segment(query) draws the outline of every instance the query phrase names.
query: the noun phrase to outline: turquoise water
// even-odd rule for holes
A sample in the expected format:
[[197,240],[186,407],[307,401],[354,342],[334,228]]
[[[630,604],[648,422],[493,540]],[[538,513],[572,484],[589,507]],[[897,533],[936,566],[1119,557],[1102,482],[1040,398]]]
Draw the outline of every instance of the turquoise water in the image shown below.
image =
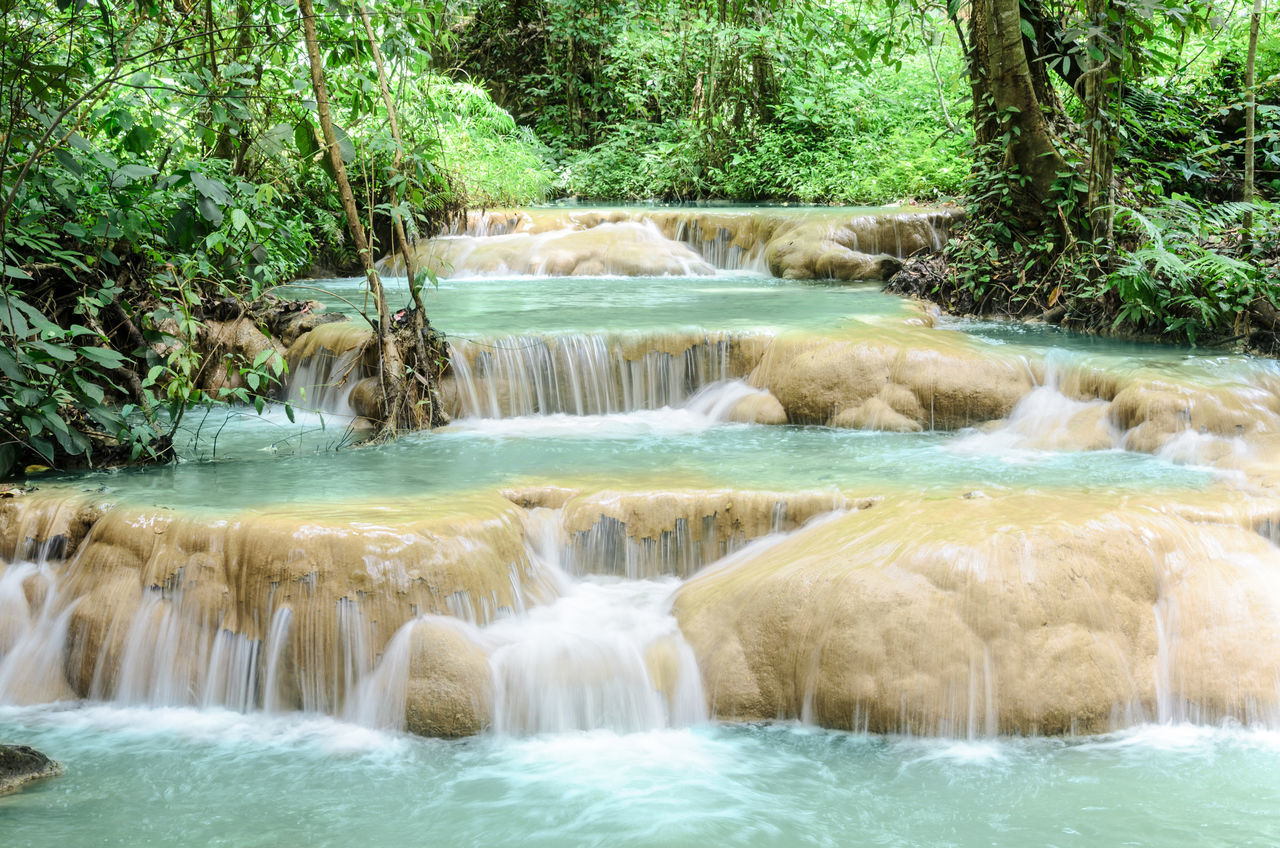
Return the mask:
[[[518,334],[586,332],[664,332],[688,330],[754,331],[831,330],[852,319],[905,317],[913,313],[908,302],[883,292],[879,283],[848,284],[823,281],[793,281],[737,272],[723,272],[711,277],[518,277],[502,279],[442,279],[438,288],[424,290],[424,303],[433,326],[450,337],[471,339]],[[363,304],[363,277],[310,281],[280,292],[283,297],[321,300],[331,310],[352,313],[351,306],[333,295],[355,304]],[[384,278],[390,302],[401,307],[409,302],[405,278]]]
[[320,718],[290,718],[205,711],[90,708],[62,711],[37,708],[0,710],[0,738],[22,738],[66,763],[66,775],[0,801],[0,828],[6,848],[78,848],[90,846],[412,846],[780,846],[1008,846],[1146,846],[1153,848],[1268,846],[1280,842],[1280,738],[1273,734],[1179,726],[1147,726],[1108,736],[1069,740],[1013,739],[972,742],[850,735],[795,726],[719,726],[620,735],[596,732],[509,738],[489,736],[454,742],[395,736]]
[[[237,411],[225,428],[220,411],[202,425],[200,447],[193,452],[206,460],[159,468],[80,475],[68,480],[75,489],[110,498],[191,509],[405,497],[536,482],[559,483],[588,479],[604,486],[622,488],[701,486],[784,490],[841,489],[865,496],[909,489],[942,492],[963,488],[1072,489],[1096,492],[1201,489],[1215,478],[1210,470],[1173,464],[1149,455],[1119,451],[1078,452],[973,450],[963,434],[930,433],[902,434],[791,426],[767,427],[716,422],[688,410],[659,410],[595,417],[554,416],[466,421],[434,433],[408,435],[389,445],[345,449],[342,429],[322,429],[318,416],[292,426],[278,409],[263,418]],[[222,429],[216,451],[210,434]]]

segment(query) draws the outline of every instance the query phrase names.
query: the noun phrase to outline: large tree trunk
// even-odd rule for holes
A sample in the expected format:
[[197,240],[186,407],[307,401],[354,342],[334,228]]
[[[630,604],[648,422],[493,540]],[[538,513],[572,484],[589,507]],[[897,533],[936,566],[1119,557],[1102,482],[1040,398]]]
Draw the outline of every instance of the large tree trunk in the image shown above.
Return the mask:
[[1089,66],[1077,81],[1077,91],[1085,108],[1085,121],[1089,157],[1087,210],[1092,238],[1101,249],[1109,250],[1114,238],[1115,201],[1114,174],[1115,155],[1118,146],[1115,93],[1119,91],[1117,84],[1124,61],[1124,41],[1125,17],[1123,12],[1112,21],[1109,0],[1089,0],[1088,11],[1093,33],[1089,40],[1086,56],[1103,56],[1101,60],[1088,58]]
[[320,55],[312,0],[298,0],[302,14],[306,47],[321,129],[353,242],[356,248],[377,307],[376,340],[379,357],[379,376],[382,399],[382,419],[379,423],[378,438],[394,434],[399,420],[403,395],[404,364],[398,348],[390,334],[391,320],[380,277],[375,267],[365,230],[359,218],[354,196],[333,127],[322,59]]
[[1022,30],[1019,0],[972,0],[969,22],[969,72],[973,95],[975,133],[980,155],[987,166],[1006,174],[1007,203],[996,197],[986,202],[995,207],[988,211],[1037,230],[1055,217],[1052,188],[1060,173],[1069,167],[1056,146],[1053,125],[1058,107],[1056,98],[1047,103],[1036,93],[1050,91],[1044,61],[1029,61]]
[[[1255,0],[1251,18],[1245,82],[1246,89],[1244,171],[1244,178],[1242,199],[1247,203],[1253,203],[1255,188],[1256,128],[1256,61],[1257,45],[1263,8],[1263,0]],[[1253,223],[1252,211],[1246,211],[1244,217],[1244,237],[1248,241]]]

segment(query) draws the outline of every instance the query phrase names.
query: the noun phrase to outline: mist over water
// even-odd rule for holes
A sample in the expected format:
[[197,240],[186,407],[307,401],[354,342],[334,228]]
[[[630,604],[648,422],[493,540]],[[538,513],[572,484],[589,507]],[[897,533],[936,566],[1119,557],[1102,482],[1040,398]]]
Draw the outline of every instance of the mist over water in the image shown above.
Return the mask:
[[216,711],[133,709],[97,706],[66,711],[0,709],[0,735],[15,734],[71,765],[66,776],[5,800],[0,810],[8,846],[173,845],[449,846],[596,845],[677,846],[709,842],[733,846],[842,845],[854,844],[987,846],[1132,844],[1148,846],[1268,845],[1280,838],[1280,745],[1271,733],[1178,726],[1148,727],[1085,740],[998,740],[974,742],[851,735],[795,726],[716,726],[622,734],[597,731],[445,742],[387,734],[322,718],[246,716]]

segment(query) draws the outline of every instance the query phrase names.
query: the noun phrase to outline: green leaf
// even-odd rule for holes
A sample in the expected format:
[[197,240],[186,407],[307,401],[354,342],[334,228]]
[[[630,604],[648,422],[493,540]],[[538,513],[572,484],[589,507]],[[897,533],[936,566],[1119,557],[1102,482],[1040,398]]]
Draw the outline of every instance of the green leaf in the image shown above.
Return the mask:
[[58,148],[53,151],[54,156],[62,167],[76,176],[81,176],[83,173],[83,169],[79,163],[69,151],[63,148]]
[[129,183],[157,175],[159,172],[155,169],[148,166],[137,164],[129,164],[121,167],[112,174],[110,181],[112,188],[120,188]]
[[211,200],[220,205],[226,205],[230,199],[227,187],[220,181],[207,178],[197,171],[192,171],[190,175],[192,183],[202,197]]
[[250,221],[246,212],[240,208],[234,208],[231,213],[232,228],[236,231],[241,231],[250,225]]
[[94,403],[100,404],[104,402],[105,398],[105,392],[100,386],[88,380],[82,378],[78,375],[75,375],[74,379],[82,394]]
[[49,439],[32,435],[29,440],[29,443],[33,449],[47,461],[52,463],[54,458],[54,451],[53,444]]
[[101,347],[81,346],[76,349],[82,357],[105,367],[113,368],[120,367],[124,364],[124,357],[117,351]]
[[11,380],[17,383],[25,382],[26,373],[19,366],[16,360],[8,350],[0,349],[0,371]]
[[1019,18],[1019,24],[1022,34],[1028,39],[1034,42],[1036,36],[1034,28],[1028,20],[1024,18]]
[[294,128],[294,141],[300,157],[304,160],[311,160],[319,148],[316,142],[315,131],[310,121],[304,118]]
[[14,468],[17,456],[15,445],[11,442],[0,443],[0,478],[4,478],[10,475]]
[[216,202],[208,196],[201,196],[198,200],[197,206],[202,217],[215,226],[220,226],[224,219],[224,214]]
[[356,152],[354,145],[347,133],[335,123],[332,127],[341,158],[344,164],[350,163],[354,159]]
[[57,360],[65,362],[73,362],[75,359],[75,353],[70,349],[64,346],[43,341],[35,341],[31,342],[32,347],[43,351],[50,357]]

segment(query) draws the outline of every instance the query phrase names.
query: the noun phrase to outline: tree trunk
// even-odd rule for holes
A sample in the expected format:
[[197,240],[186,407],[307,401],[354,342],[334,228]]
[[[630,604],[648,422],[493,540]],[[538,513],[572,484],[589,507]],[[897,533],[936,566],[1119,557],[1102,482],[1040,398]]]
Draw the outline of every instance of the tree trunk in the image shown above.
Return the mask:
[[[1255,0],[1251,17],[1245,81],[1246,91],[1245,126],[1244,171],[1242,199],[1246,203],[1253,203],[1255,191],[1256,127],[1256,61],[1257,45],[1263,8],[1263,0]],[[1248,242],[1253,224],[1253,213],[1247,210],[1244,215],[1244,239]]]
[[1057,102],[1043,103],[1036,90],[1050,90],[1043,61],[1029,62],[1022,30],[1019,0],[973,0],[969,21],[969,73],[973,96],[976,141],[983,164],[1006,175],[1007,202],[988,201],[1001,207],[990,210],[1019,224],[1038,229],[1054,218],[1052,188],[1060,173],[1069,167],[1057,148],[1051,122]]
[[321,128],[351,235],[364,269],[370,290],[374,297],[378,315],[375,329],[376,343],[379,354],[379,377],[382,399],[382,419],[379,423],[378,437],[393,435],[397,426],[403,389],[404,366],[398,349],[390,335],[391,321],[380,277],[374,265],[365,230],[359,218],[354,196],[333,127],[322,59],[320,55],[312,0],[298,0],[303,20],[305,42]]
[[[419,426],[428,426],[437,422],[444,423],[443,413],[435,396],[435,369],[426,336],[428,331],[425,307],[421,297],[421,283],[420,268],[415,248],[408,237],[402,216],[394,209],[399,198],[393,196],[393,237],[403,255],[411,295],[414,305],[409,322],[416,359],[412,370],[424,377],[423,391],[411,393],[427,403],[412,402],[409,406],[420,420],[413,422]],[[392,175],[398,175],[403,157],[404,144],[400,131],[397,112],[390,90],[383,57],[374,32],[368,10],[363,1],[359,0],[357,6],[376,67],[380,91],[387,111],[389,128],[396,147],[391,167]]]
[[1117,147],[1115,105],[1112,95],[1118,91],[1117,83],[1124,60],[1124,14],[1111,21],[1110,0],[1089,0],[1088,13],[1094,35],[1089,40],[1086,56],[1102,55],[1102,60],[1089,59],[1089,66],[1077,81],[1078,91],[1085,109],[1085,123],[1089,156],[1088,191],[1086,206],[1092,240],[1106,252],[1110,250],[1114,234],[1114,162]]

